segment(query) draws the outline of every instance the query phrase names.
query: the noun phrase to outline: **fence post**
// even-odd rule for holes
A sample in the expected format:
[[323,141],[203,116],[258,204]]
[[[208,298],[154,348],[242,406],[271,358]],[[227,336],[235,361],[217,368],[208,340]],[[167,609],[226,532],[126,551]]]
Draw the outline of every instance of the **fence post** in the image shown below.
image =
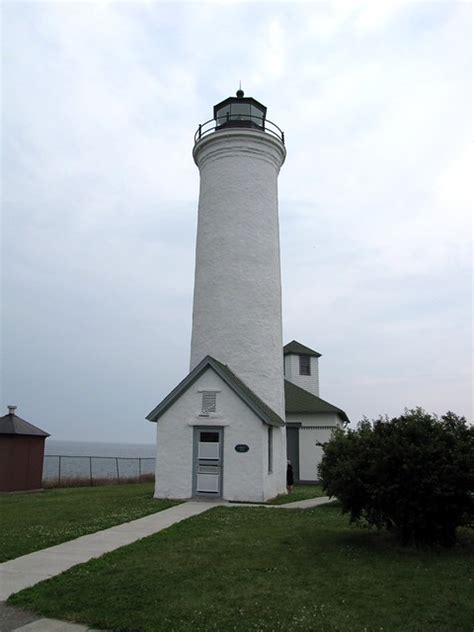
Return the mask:
[[60,485],[61,481],[61,461],[62,457],[60,455],[59,457],[58,474],[58,486]]
[[117,482],[120,483],[120,477],[119,470],[118,457],[115,457],[116,464],[116,468]]
[[142,459],[140,457],[139,460],[139,481],[141,481],[142,472],[141,463]]
[[92,467],[92,458],[93,457],[89,456],[89,463],[90,481],[90,486],[93,486]]

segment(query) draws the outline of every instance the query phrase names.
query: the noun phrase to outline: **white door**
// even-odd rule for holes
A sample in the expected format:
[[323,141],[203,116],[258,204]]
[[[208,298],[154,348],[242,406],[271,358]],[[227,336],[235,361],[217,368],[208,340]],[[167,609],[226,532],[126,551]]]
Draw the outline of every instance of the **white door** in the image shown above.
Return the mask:
[[222,428],[199,427],[201,428],[195,428],[194,441],[194,478],[193,490],[194,494],[200,496],[221,497],[222,493]]

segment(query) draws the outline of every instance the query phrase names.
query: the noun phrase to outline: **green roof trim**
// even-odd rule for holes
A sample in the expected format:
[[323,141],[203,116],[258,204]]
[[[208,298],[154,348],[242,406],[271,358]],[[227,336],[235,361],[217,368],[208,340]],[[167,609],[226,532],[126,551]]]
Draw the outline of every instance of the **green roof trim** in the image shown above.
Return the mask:
[[320,353],[305,346],[295,340],[294,340],[289,343],[285,345],[283,349],[284,355],[294,354],[299,355],[303,355],[317,357],[321,357]]
[[264,423],[274,426],[284,426],[284,420],[278,415],[253,392],[228,366],[223,364],[210,356],[206,356],[145,418],[150,421],[156,422],[158,419],[208,368],[212,368],[221,378],[253,411]]
[[304,389],[285,379],[285,402],[286,414],[297,413],[336,413],[344,421],[350,422],[347,416],[343,410],[316,396]]

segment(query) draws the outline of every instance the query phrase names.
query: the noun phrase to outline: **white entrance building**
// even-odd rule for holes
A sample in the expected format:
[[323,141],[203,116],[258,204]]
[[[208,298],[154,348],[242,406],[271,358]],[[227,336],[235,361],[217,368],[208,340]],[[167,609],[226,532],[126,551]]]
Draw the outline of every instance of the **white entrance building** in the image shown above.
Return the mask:
[[200,180],[190,373],[146,418],[157,423],[157,441],[155,497],[189,498],[202,496],[232,500],[262,501],[286,491],[286,440],[282,343],[281,292],[277,178],[286,156],[284,136],[279,128],[266,119],[266,107],[239,90],[236,97],[231,97],[214,106],[214,119],[200,126],[196,134],[193,156],[200,173]]

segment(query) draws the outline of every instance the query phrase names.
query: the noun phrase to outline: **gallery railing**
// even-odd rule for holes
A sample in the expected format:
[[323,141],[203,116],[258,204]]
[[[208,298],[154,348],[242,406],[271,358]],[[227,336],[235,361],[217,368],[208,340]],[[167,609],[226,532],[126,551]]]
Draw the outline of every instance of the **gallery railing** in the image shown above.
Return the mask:
[[272,135],[279,139],[285,145],[285,138],[284,133],[276,124],[271,121],[264,119],[260,116],[244,115],[228,115],[217,119],[211,119],[202,124],[200,124],[195,134],[194,139],[195,143],[199,142],[202,138],[217,131],[235,128],[246,128],[264,132]]

